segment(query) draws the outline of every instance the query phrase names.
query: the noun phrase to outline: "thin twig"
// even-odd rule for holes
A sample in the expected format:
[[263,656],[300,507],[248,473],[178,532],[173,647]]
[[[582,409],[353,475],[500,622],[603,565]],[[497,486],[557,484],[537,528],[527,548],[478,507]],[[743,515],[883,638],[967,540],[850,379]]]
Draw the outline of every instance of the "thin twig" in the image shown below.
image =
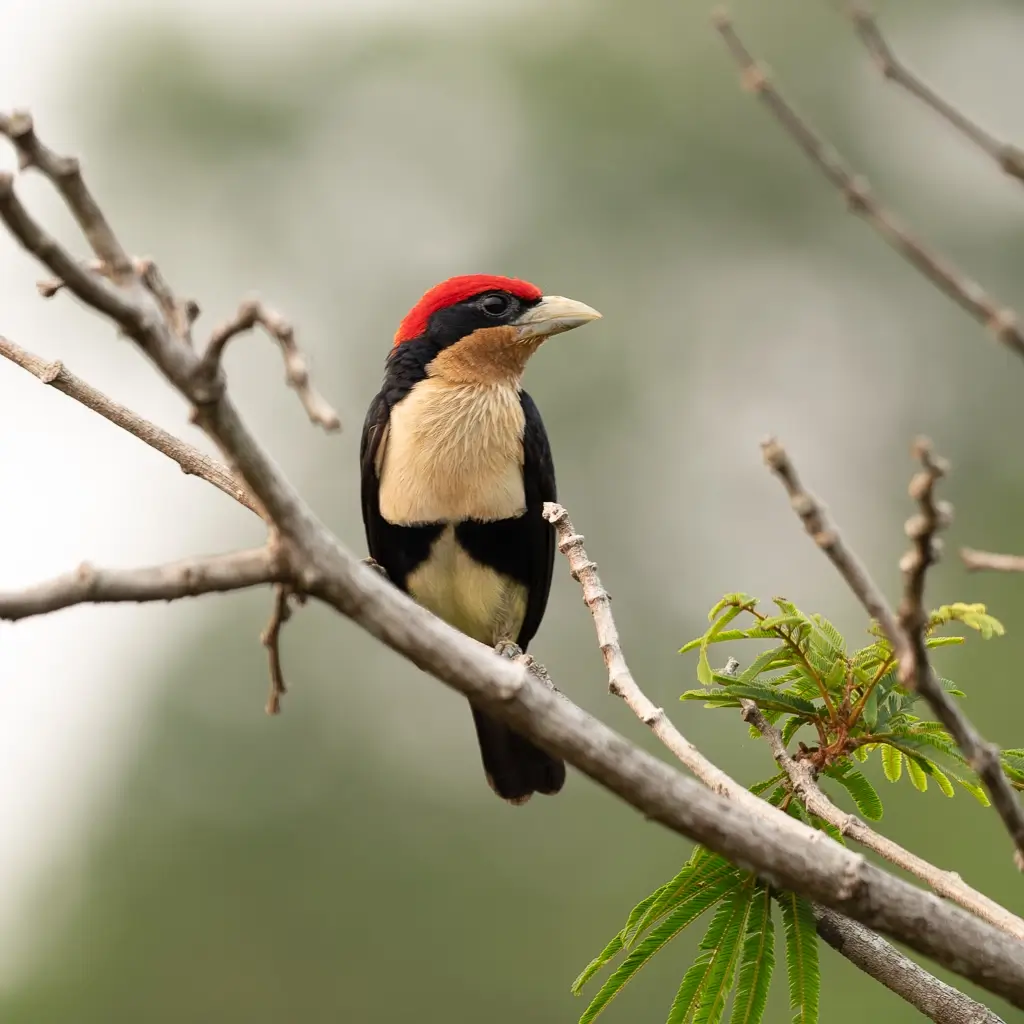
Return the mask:
[[226,466],[111,399],[68,370],[58,361],[48,362],[0,335],[0,355],[31,373],[42,382],[85,406],[126,431],[175,462],[185,474],[200,477],[258,515],[262,515],[258,502],[245,485]]
[[559,551],[566,556],[572,577],[581,585],[584,601],[592,615],[599,645],[608,672],[610,693],[622,698],[636,717],[653,732],[666,748],[687,768],[715,793],[737,800],[757,813],[769,817],[777,815],[775,809],[752,794],[706,758],[673,724],[662,707],[656,706],[638,686],[625,660],[611,608],[611,600],[597,573],[597,565],[589,559],[583,544],[584,537],[577,533],[566,509],[555,503],[544,503],[543,517],[556,528]]
[[818,904],[812,904],[818,935],[835,950],[859,968],[938,1024],[1004,1024],[1003,1020],[985,1006],[930,974],[875,933],[857,923]]
[[880,590],[870,577],[867,569],[854,552],[848,549],[835,526],[829,522],[824,505],[805,489],[783,446],[772,436],[761,441],[762,454],[766,465],[776,474],[789,495],[792,507],[801,520],[807,533],[833,564],[869,613],[880,625],[892,644],[898,659],[902,661],[907,655],[908,645],[897,619]]
[[931,667],[926,642],[927,613],[923,605],[924,578],[928,568],[937,558],[935,535],[950,519],[949,504],[935,502],[934,491],[936,483],[949,470],[945,461],[935,457],[927,438],[915,441],[914,453],[922,465],[922,471],[912,478],[909,489],[911,496],[918,502],[920,513],[908,521],[906,531],[914,546],[901,562],[905,577],[905,590],[900,612],[900,624],[908,637],[911,654],[909,665],[901,661],[900,674],[902,682],[919,692],[927,701],[938,719],[958,744],[971,768],[983,782],[1016,847],[1018,865],[1024,855],[1024,809],[1001,767],[998,748],[981,736],[950,694],[943,689]]
[[1024,573],[1024,556],[976,550],[966,547],[961,549],[960,555],[964,565],[970,571],[986,570],[1003,572]]
[[1007,174],[1024,182],[1024,151],[1013,145],[1000,141],[965,115],[909,70],[903,62],[897,58],[878,26],[875,16],[861,2],[846,3],[846,14],[852,23],[857,35],[870,54],[883,76],[901,87],[933,111],[992,159]]
[[113,281],[120,284],[132,274],[131,261],[108,223],[99,206],[84,182],[78,159],[58,155],[42,143],[36,135],[32,116],[26,111],[16,111],[9,115],[0,114],[0,133],[8,137],[18,151],[20,169],[36,168],[51,181],[60,193],[98,259],[109,267]]
[[813,770],[807,762],[795,760],[786,749],[779,731],[766,718],[753,701],[744,701],[742,718],[756,727],[768,743],[775,761],[788,778],[793,791],[802,801],[809,812],[838,829],[843,835],[924,881],[939,895],[952,901],[1018,939],[1024,940],[1024,921],[964,882],[957,873],[940,869],[875,831],[856,816],[843,811],[834,804],[818,785]]
[[212,385],[220,377],[220,366],[224,349],[232,339],[258,325],[278,344],[284,359],[287,383],[297,394],[310,420],[328,431],[338,430],[341,424],[338,415],[312,385],[305,358],[295,342],[293,328],[287,320],[254,298],[242,303],[233,318],[220,325],[211,335],[198,370],[198,379]]
[[[901,560],[900,567],[905,579],[904,597],[899,610],[899,624],[909,636],[920,633],[923,647],[924,632],[928,623],[928,614],[924,606],[924,589],[928,569],[939,561],[942,543],[936,535],[952,521],[953,509],[948,502],[936,502],[934,492],[936,485],[949,471],[948,462],[934,455],[929,439],[920,437],[915,440],[912,451],[924,468],[911,479],[908,490],[910,495],[918,503],[920,512],[906,521],[905,531],[914,546]],[[913,663],[902,662],[900,667],[906,683],[914,673]]]
[[811,161],[843,196],[850,211],[859,215],[876,230],[889,245],[903,256],[935,285],[993,333],[996,338],[1019,356],[1024,357],[1024,335],[1019,326],[1019,316],[988,294],[979,283],[967,277],[946,259],[915,236],[888,210],[875,199],[865,178],[848,168],[835,149],[818,135],[792,108],[771,82],[767,70],[760,66],[737,34],[728,13],[720,11],[715,14],[714,23],[740,69],[742,86],[758,96],[782,127]]
[[282,668],[280,649],[280,634],[285,623],[290,619],[291,611],[289,602],[292,592],[288,584],[281,583],[275,586],[274,595],[274,605],[270,620],[261,635],[261,644],[267,649],[270,677],[270,690],[265,710],[268,715],[276,715],[280,713],[282,696],[288,692]]
[[[899,661],[901,678],[927,701],[938,719],[958,744],[972,770],[979,776],[1014,843],[1019,856],[1024,858],[1024,811],[1000,766],[997,748],[983,740],[959,707],[942,687],[930,666],[922,629],[909,634],[897,618],[857,557],[847,549],[837,529],[826,521],[824,508],[803,486],[783,446],[773,437],[761,443],[765,462],[781,481],[790,497],[792,505],[808,532],[838,570],[871,616],[877,620]],[[932,483],[926,487],[919,481],[912,485],[912,493],[921,495],[921,503],[933,503]],[[935,505],[922,515],[938,524],[949,511]],[[928,454],[925,472],[934,472],[935,463]],[[910,524],[922,538],[926,535],[918,530],[918,524],[913,519]],[[930,533],[927,559],[933,558]],[[916,593],[918,582],[915,574],[911,582]],[[907,559],[907,567],[916,570]]]
[[276,581],[286,575],[286,570],[278,557],[266,548],[258,548],[207,558],[195,558],[153,567],[123,570],[99,569],[84,563],[74,571],[20,591],[0,592],[0,620],[14,621],[86,603],[146,602],[167,601],[209,593],[233,591]]

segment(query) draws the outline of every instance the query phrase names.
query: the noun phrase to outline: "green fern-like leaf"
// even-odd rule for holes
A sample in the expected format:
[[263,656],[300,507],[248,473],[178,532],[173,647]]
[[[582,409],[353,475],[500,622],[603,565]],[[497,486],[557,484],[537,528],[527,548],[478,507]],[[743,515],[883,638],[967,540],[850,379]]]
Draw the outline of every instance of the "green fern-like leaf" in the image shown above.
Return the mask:
[[882,802],[876,790],[863,774],[851,764],[843,763],[826,768],[824,774],[844,786],[849,792],[861,814],[869,820],[879,820],[883,813]]
[[632,936],[627,937],[626,943],[627,949],[636,938],[652,927],[663,917],[685,901],[716,884],[720,879],[736,873],[737,869],[724,858],[698,845],[687,864],[677,875],[659,890],[658,898],[644,913],[638,922]]
[[621,931],[612,937],[601,952],[590,961],[570,987],[573,994],[578,995],[589,980],[620,953],[627,943],[627,935],[631,934],[647,909],[656,901],[666,886],[663,886],[636,905],[631,912],[626,924]]
[[632,951],[607,980],[595,996],[580,1018],[579,1024],[590,1024],[653,957],[657,953],[691,923],[743,883],[745,877],[737,870],[707,888],[702,889],[678,906]]
[[743,672],[736,678],[736,682],[747,683],[753,683],[765,672],[773,668],[785,665],[791,665],[796,656],[790,647],[780,646],[766,651],[757,656]]
[[685,1021],[691,1021],[695,1024],[718,1024],[731,990],[736,965],[743,947],[742,938],[751,905],[752,885],[746,884],[731,893],[721,904],[700,944],[698,957],[685,974],[669,1013],[667,1024],[681,1024]]
[[943,794],[950,798],[954,797],[955,791],[953,786],[950,780],[943,770],[938,767],[934,762],[929,762],[931,771],[930,772]]
[[906,757],[906,763],[908,776],[915,788],[922,792],[927,791],[927,775],[916,758],[910,757]]
[[846,649],[846,640],[831,622],[819,614],[814,614],[810,617],[816,629],[812,635],[811,642],[814,647],[831,660],[845,659]]
[[889,744],[884,744],[881,748],[881,756],[884,774],[887,780],[891,782],[897,782],[902,774],[902,766],[903,756],[901,751]]
[[751,901],[738,976],[735,998],[729,1024],[759,1024],[763,1016],[775,963],[774,944],[774,927],[771,910],[771,898],[769,888],[759,884]]
[[784,746],[788,747],[795,735],[803,725],[807,724],[805,720],[799,716],[793,715],[786,722],[781,732],[782,741]]
[[980,633],[984,639],[1004,635],[1005,629],[1000,621],[987,613],[985,604],[955,603],[943,606],[932,612],[929,619],[928,628],[932,629],[953,621],[958,621]]
[[818,1019],[820,980],[816,926],[811,906],[806,900],[792,892],[783,892],[778,898],[782,913],[786,940],[787,968],[793,1024],[816,1024]]
[[925,642],[927,649],[949,646],[965,644],[965,638],[958,636],[942,636],[938,637],[928,637]]
[[813,827],[828,834],[832,839],[841,845],[846,846],[846,841],[845,837],[840,830],[830,823],[814,815],[810,815],[810,820]]
[[738,683],[723,675],[717,673],[714,680],[722,685],[717,689],[708,691],[687,691],[680,699],[689,700],[699,699],[718,702],[725,706],[738,704],[741,698],[755,700],[764,711],[772,710],[782,713],[793,713],[807,717],[815,717],[818,712],[817,707],[809,701],[791,694],[757,683]]
[[781,771],[769,779],[755,784],[749,787],[751,793],[759,796],[774,786],[785,777],[785,773]]

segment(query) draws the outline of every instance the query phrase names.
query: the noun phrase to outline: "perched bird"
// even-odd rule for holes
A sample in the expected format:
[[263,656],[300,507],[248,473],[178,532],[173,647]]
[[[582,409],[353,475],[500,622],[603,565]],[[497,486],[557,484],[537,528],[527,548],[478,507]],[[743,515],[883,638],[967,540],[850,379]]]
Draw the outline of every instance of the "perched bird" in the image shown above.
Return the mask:
[[[520,385],[527,361],[545,339],[601,317],[586,304],[559,296],[548,296],[524,280],[486,275],[452,277],[426,292],[401,322],[388,357],[382,388],[369,407],[360,444],[362,509],[369,553],[396,586],[460,631],[489,646],[516,644],[524,652],[538,629],[546,607],[553,570],[555,531],[542,517],[543,502],[556,500],[555,474],[547,435],[537,407]],[[474,707],[473,715],[488,783],[499,796],[514,804],[524,803],[534,792],[557,793],[565,783],[565,765],[512,730],[509,726]]]

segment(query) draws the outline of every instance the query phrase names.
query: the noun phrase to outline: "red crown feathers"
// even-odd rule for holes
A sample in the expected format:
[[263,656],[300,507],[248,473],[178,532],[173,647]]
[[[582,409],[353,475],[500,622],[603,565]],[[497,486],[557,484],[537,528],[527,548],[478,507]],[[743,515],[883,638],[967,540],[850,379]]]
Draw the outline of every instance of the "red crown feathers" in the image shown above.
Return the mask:
[[453,277],[429,289],[403,319],[394,338],[395,345],[420,336],[426,331],[431,316],[439,310],[465,300],[474,295],[489,291],[504,291],[524,300],[533,301],[542,297],[542,291],[533,284],[519,279],[481,274],[477,275],[466,275]]

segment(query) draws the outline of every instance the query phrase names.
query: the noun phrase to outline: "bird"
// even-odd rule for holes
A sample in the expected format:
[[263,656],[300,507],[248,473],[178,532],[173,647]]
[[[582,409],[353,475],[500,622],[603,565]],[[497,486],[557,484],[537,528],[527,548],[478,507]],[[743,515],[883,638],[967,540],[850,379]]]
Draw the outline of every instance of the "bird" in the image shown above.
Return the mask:
[[[370,558],[394,585],[461,632],[510,656],[527,650],[545,614],[553,571],[556,533],[542,515],[543,503],[557,500],[555,473],[548,437],[537,406],[521,384],[527,362],[546,339],[602,317],[585,303],[543,292],[536,286],[518,278],[478,274],[452,277],[429,289],[401,321],[386,360],[382,387],[370,404],[361,435],[360,453],[362,513]],[[525,804],[534,793],[555,794],[565,785],[565,764],[516,732],[509,725],[471,704],[486,780],[495,794],[514,805]]]

